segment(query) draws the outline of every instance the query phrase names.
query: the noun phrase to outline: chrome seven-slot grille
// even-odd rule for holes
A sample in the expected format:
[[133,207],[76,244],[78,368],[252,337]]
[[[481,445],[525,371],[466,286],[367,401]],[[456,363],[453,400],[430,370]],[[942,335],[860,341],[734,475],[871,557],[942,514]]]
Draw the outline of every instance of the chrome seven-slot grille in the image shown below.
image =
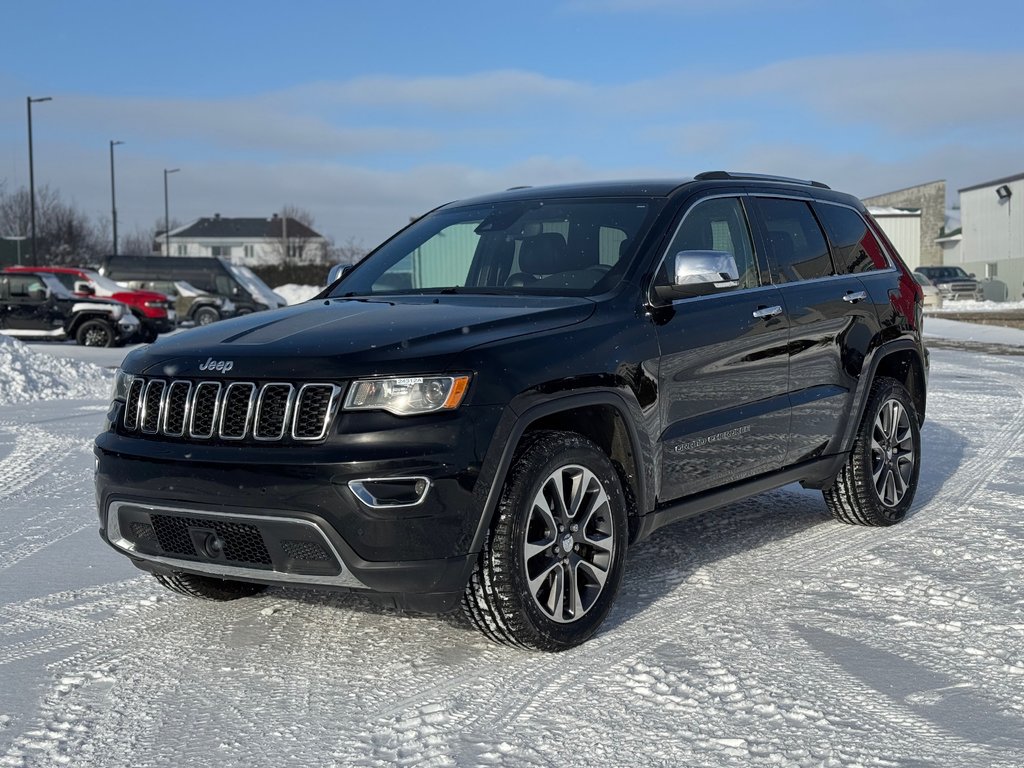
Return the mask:
[[283,440],[316,441],[325,437],[342,391],[342,387],[329,383],[307,383],[299,385],[285,382],[258,383],[242,381],[229,382],[134,377],[129,386],[122,425],[126,431],[180,438],[273,441]]

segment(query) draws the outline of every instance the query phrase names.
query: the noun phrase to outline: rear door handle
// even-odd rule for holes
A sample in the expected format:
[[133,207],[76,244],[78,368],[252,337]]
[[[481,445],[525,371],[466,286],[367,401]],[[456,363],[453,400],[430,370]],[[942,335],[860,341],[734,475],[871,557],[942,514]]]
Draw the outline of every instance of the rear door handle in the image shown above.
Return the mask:
[[848,292],[843,296],[843,300],[849,303],[855,303],[862,300],[866,300],[867,296],[866,291],[862,290],[860,291],[852,292]]
[[782,306],[776,305],[775,306],[763,307],[756,310],[752,313],[753,317],[761,319],[768,318],[781,314],[783,311]]

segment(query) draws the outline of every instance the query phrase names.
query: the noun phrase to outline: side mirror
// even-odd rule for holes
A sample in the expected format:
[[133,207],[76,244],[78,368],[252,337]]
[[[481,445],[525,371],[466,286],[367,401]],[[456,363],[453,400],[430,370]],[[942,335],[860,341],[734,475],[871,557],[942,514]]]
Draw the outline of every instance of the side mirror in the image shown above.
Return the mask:
[[74,286],[74,293],[90,296],[95,296],[95,289],[86,281],[75,281]]
[[971,278],[975,278],[975,273],[970,273],[967,275]]
[[706,295],[737,287],[739,278],[737,265],[733,254],[724,251],[704,250],[685,250],[677,253],[674,258],[673,283],[668,286],[658,286],[655,291],[660,298],[668,300]]
[[352,266],[348,264],[336,264],[329,270],[325,285],[331,285],[336,281],[343,277],[351,271]]

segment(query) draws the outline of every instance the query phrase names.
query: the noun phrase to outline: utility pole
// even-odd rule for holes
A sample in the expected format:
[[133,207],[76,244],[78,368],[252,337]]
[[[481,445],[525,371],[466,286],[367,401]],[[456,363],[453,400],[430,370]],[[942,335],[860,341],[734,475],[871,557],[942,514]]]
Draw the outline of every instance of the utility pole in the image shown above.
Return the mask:
[[112,210],[112,235],[113,241],[112,252],[114,256],[118,255],[117,213],[116,204],[115,181],[114,152],[114,146],[123,144],[123,141],[110,140],[110,170],[111,188]]

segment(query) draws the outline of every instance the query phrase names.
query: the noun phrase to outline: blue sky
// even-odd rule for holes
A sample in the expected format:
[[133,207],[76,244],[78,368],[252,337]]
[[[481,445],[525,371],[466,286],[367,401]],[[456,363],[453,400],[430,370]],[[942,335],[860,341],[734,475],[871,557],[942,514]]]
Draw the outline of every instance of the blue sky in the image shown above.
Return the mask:
[[913,0],[848,3],[805,0],[594,0],[500,3],[474,2],[60,2],[36,0],[6,7],[0,87],[0,180],[10,189],[28,184],[25,96],[54,98],[33,108],[37,185],[48,184],[91,214],[110,214],[108,140],[125,141],[116,151],[120,231],[151,225],[163,214],[162,168],[181,168],[171,179],[171,216],[184,222],[204,215],[257,216],[294,204],[311,211],[321,232],[370,247],[415,215],[443,202],[510,186],[603,178],[670,177],[723,168],[812,177],[863,196],[945,177],[951,189],[1024,170],[1024,6],[1009,2],[960,3]]

